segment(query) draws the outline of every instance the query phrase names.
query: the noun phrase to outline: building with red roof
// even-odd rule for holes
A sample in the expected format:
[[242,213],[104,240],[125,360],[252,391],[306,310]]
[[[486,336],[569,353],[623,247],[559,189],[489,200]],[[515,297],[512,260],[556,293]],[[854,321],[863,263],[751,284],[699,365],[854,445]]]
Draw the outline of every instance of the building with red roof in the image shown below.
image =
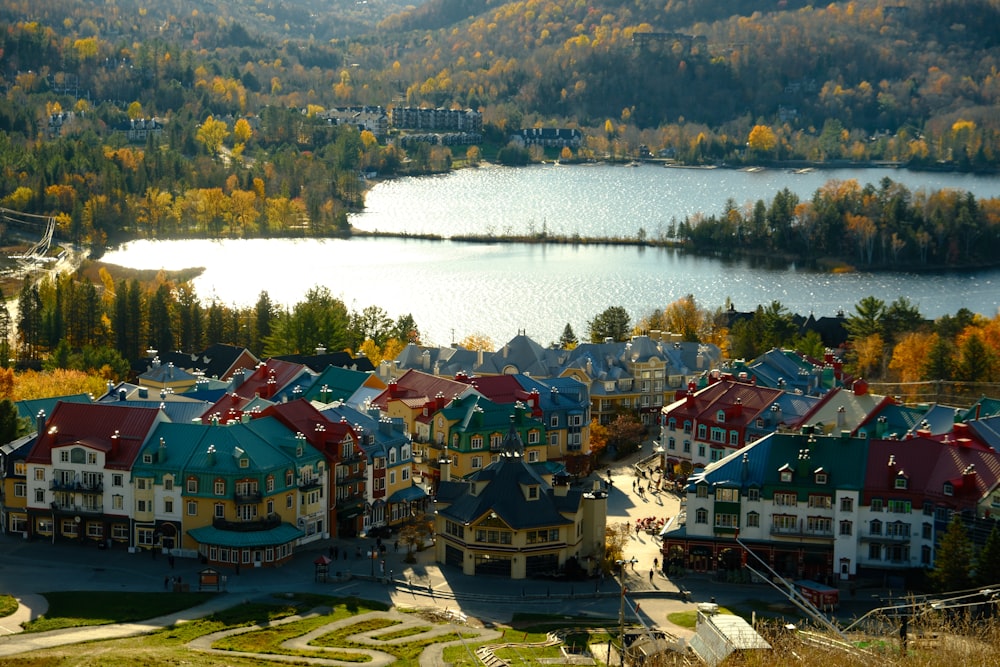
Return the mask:
[[59,402],[49,417],[39,416],[37,441],[25,459],[27,470],[27,535],[57,539],[80,540],[88,539],[107,545],[111,541],[130,546],[130,521],[133,500],[131,470],[139,451],[157,425],[168,420],[162,410],[151,407],[130,407],[111,404],[88,404]]

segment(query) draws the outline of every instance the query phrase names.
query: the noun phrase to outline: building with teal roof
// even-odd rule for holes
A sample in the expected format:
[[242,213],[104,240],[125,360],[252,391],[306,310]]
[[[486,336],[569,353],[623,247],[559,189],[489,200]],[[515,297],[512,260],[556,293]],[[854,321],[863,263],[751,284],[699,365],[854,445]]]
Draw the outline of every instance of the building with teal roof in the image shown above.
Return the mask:
[[227,425],[207,424],[165,424],[153,434],[137,461],[135,522],[137,534],[135,543],[141,548],[177,549],[180,555],[198,555],[204,562],[233,568],[271,566],[287,561],[297,546],[330,535],[326,517],[327,469],[324,455],[308,444],[302,435],[293,432],[271,417]]

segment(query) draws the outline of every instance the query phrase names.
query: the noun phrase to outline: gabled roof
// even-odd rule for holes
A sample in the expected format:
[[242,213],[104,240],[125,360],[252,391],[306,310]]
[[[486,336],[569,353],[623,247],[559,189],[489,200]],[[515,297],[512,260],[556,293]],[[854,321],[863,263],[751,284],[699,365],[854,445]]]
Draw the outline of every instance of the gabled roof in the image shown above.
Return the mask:
[[112,404],[84,404],[59,402],[55,407],[52,414],[47,420],[36,444],[26,459],[29,463],[52,464],[52,449],[78,443],[84,446],[107,452],[106,468],[130,469],[140,448],[156,424],[166,419],[162,411],[146,408],[125,407]]
[[307,366],[316,374],[331,366],[337,368],[365,373],[373,372],[375,368],[371,361],[365,356],[355,357],[346,352],[341,351],[308,355],[298,354],[277,356],[272,358],[274,359]]
[[340,456],[339,444],[349,437],[357,444],[359,439],[351,424],[344,421],[333,421],[319,411],[308,401],[302,399],[270,406],[261,412],[261,416],[278,420],[288,428],[303,434],[307,442],[320,451],[333,456]]
[[[524,460],[517,452],[523,450],[523,444],[512,427],[501,448],[502,452],[496,462],[476,472],[459,482],[443,481],[439,484],[437,497],[443,503],[449,503],[436,511],[456,523],[467,525],[492,512],[515,531],[544,526],[556,526],[572,524],[572,520],[565,517],[563,512],[576,513],[583,494],[577,489],[568,489],[565,496],[557,496],[553,490]],[[539,497],[528,500],[522,490],[527,487],[537,487]]]
[[335,366],[327,366],[319,375],[315,377],[311,385],[304,393],[303,397],[308,400],[326,403],[332,403],[336,401],[350,401],[362,387],[371,387],[379,391],[386,389],[386,384],[374,374]]
[[[168,352],[162,352],[157,355],[163,365],[173,363],[176,368],[183,369],[195,374],[202,374],[207,377],[228,380],[238,368],[252,369],[259,363],[258,359],[245,348],[224,344],[215,344],[198,353]],[[142,373],[152,362],[151,358],[141,362],[142,366],[136,370]]]
[[470,385],[447,378],[439,377],[415,370],[408,370],[394,382],[390,382],[388,387],[372,400],[372,404],[385,411],[390,400],[398,400],[409,401],[413,407],[419,407],[438,396],[442,396],[446,401],[476,391]]
[[[798,433],[772,433],[708,466],[688,479],[692,489],[700,482],[716,485],[744,488],[757,487],[772,492],[782,488],[824,491],[832,494],[835,489],[862,489],[868,457],[868,439],[850,437],[814,436]],[[793,472],[793,483],[781,482],[780,472],[783,468]],[[815,473],[820,469],[827,474],[827,484],[816,484]]]
[[[869,496],[882,497],[901,496],[927,499],[950,506],[971,507],[992,490],[1000,479],[1000,456],[988,447],[974,446],[967,441],[957,442],[953,440],[946,442],[924,436],[902,440],[874,440],[870,445],[868,470],[865,481],[865,491]],[[907,478],[907,491],[895,490],[895,478],[901,474]],[[946,483],[951,485],[952,491],[950,495],[945,492]]]
[[85,403],[93,403],[93,398],[88,394],[80,394],[34,399],[27,399],[15,402],[17,409],[19,418],[24,419],[30,419],[34,420],[38,418],[40,412],[44,412],[46,416],[50,415],[58,402]]
[[159,358],[155,358],[153,364],[144,372],[138,375],[141,385],[142,381],[159,385],[180,384],[194,384],[199,376],[182,368],[178,368],[171,361],[165,364],[161,362]]
[[859,424],[863,423],[869,415],[881,408],[883,404],[893,401],[888,397],[875,396],[867,392],[867,385],[859,380],[855,385],[856,389],[836,388],[825,394],[817,405],[797,423],[791,424],[793,426],[823,424],[824,428],[830,430],[849,430],[854,432]]
[[203,420],[208,422],[214,419],[225,422],[240,418],[243,412],[250,411],[255,407],[260,410],[265,409],[282,390],[307,376],[311,379],[311,372],[303,365],[272,359],[262,363],[246,378],[242,379],[239,371],[234,375],[232,392],[222,397],[204,413]]
[[382,417],[376,408],[371,408],[367,411],[361,411],[347,404],[337,403],[325,408],[321,413],[332,422],[349,424],[359,434],[362,449],[370,456],[385,455],[388,449],[411,443],[410,438],[405,425],[401,419],[390,419]]
[[979,400],[959,417],[960,421],[967,421],[987,418],[1000,415],[1000,399],[994,398],[989,398],[984,396]]
[[484,356],[482,365],[475,370],[480,374],[527,373],[540,377],[548,377],[554,374],[553,356],[550,350],[546,349],[524,334],[518,334],[494,353]]

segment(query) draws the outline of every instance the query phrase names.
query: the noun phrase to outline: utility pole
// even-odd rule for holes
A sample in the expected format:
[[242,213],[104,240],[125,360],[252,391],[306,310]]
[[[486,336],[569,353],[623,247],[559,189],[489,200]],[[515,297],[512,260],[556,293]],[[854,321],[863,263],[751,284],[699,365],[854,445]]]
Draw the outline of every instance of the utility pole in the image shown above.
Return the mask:
[[620,667],[624,667],[624,660],[625,650],[624,639],[625,617],[625,594],[626,590],[624,578],[625,566],[629,564],[633,565],[639,561],[633,557],[627,560],[621,559],[614,561],[620,567],[620,584],[621,588],[620,599],[620,612],[619,616],[620,632],[620,643],[619,647],[620,663]]

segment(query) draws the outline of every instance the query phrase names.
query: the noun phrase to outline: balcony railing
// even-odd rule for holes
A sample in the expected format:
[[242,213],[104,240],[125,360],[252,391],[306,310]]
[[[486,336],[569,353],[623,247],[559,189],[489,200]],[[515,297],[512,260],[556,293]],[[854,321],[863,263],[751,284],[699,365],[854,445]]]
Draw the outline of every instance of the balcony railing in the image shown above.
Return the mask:
[[864,532],[859,535],[861,540],[868,541],[898,542],[900,543],[909,542],[912,536],[909,534],[890,534],[883,532],[878,533]]
[[234,494],[234,500],[236,504],[258,504],[262,502],[262,493],[258,490],[250,490],[248,491],[236,491]]
[[53,480],[50,484],[50,489],[54,491],[61,491],[87,493],[92,493],[94,494],[103,493],[103,483],[99,482],[95,484],[87,484],[74,481],[70,482],[66,482],[59,480]]
[[809,537],[826,539],[830,539],[834,537],[834,533],[832,529],[810,529],[798,526],[791,527],[777,526],[772,526],[770,530],[770,535],[777,537]]
[[263,518],[259,519],[243,521],[236,521],[218,518],[213,519],[213,527],[220,530],[224,530],[236,532],[251,532],[269,530],[279,527],[282,522],[280,515],[276,514],[270,514]]
[[86,504],[82,505],[73,503],[62,503],[54,500],[50,505],[53,511],[65,513],[87,514],[88,515],[103,514],[103,504]]
[[339,459],[338,463],[347,464],[351,463],[360,462],[364,457],[364,453],[356,451],[346,455],[342,454]]

